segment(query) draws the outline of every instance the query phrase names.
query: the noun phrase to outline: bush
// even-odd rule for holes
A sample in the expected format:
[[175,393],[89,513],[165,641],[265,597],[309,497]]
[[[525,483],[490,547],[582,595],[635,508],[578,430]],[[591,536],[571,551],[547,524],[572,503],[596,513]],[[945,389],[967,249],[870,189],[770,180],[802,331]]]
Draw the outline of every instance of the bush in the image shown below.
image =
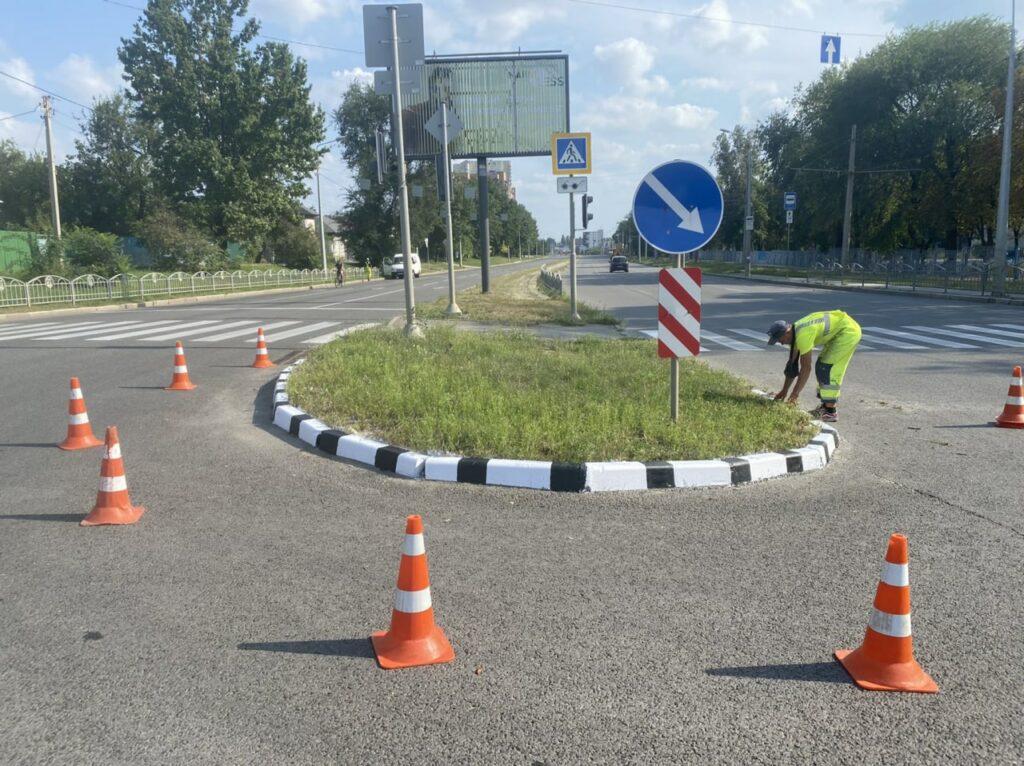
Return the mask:
[[30,253],[29,263],[20,276],[25,280],[44,275],[50,275],[72,277],[74,272],[65,261],[63,255],[64,249],[62,241],[54,238],[40,239],[30,235],[28,242]]
[[273,261],[289,268],[301,269],[310,268],[319,268],[322,264],[318,238],[312,230],[299,223],[282,222],[272,231],[267,244],[273,255]]
[[199,271],[215,271],[224,267],[228,260],[226,252],[207,239],[199,229],[166,207],[157,209],[137,224],[135,235],[150,251],[154,258],[154,265],[157,270],[194,272]]
[[126,272],[130,267],[129,260],[122,250],[117,235],[99,232],[87,227],[71,229],[63,241],[64,255],[78,273],[95,273],[107,277]]

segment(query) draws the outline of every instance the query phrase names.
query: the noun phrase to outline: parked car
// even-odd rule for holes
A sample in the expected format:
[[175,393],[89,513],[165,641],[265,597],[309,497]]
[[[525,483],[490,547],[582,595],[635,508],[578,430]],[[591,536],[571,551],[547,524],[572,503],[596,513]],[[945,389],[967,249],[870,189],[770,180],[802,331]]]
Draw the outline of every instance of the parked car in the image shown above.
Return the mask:
[[609,272],[622,271],[629,273],[629,265],[627,257],[622,255],[616,255],[611,258]]
[[[397,253],[389,259],[385,259],[382,265],[382,274],[384,278],[400,279],[404,277],[404,257],[402,253]],[[414,278],[418,278],[421,274],[421,263],[417,252],[410,253],[410,261],[412,273]]]

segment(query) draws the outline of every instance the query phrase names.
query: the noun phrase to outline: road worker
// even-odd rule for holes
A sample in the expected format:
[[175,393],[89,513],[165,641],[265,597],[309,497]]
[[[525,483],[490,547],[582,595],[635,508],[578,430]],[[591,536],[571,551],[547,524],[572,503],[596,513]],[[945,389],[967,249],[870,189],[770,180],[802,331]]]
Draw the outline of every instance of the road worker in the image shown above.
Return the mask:
[[774,321],[768,331],[768,345],[780,343],[790,346],[790,350],[785,370],[785,382],[783,388],[774,396],[774,400],[786,400],[795,405],[812,372],[812,352],[815,346],[822,346],[817,361],[813,366],[817,384],[817,394],[822,403],[809,414],[826,422],[835,422],[837,418],[837,404],[847,367],[861,339],[861,328],[851,316],[840,310],[813,312],[791,324],[783,320]]

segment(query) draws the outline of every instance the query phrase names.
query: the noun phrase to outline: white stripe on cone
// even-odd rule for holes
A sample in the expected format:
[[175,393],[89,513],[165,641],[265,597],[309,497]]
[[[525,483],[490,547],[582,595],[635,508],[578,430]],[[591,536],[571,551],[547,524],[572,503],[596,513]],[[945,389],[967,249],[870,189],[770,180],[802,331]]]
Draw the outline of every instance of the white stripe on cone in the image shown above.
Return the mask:
[[406,534],[403,549],[404,555],[411,556],[421,555],[425,553],[424,539],[422,534]]
[[895,564],[884,561],[880,578],[881,582],[891,586],[900,587],[909,586],[908,564]]
[[187,373],[187,366],[183,365],[175,365],[174,369],[174,373]]
[[1006,404],[1013,406],[1024,406],[1024,396],[1016,397],[1008,396]]
[[105,477],[101,477],[99,491],[110,493],[120,491],[127,491],[126,477],[122,475],[123,476]]
[[112,459],[120,459],[122,455],[119,443],[115,443],[106,449],[105,458]]
[[429,586],[421,591],[410,591],[396,590],[394,609],[399,612],[406,613],[417,613],[425,611],[432,606]]
[[889,614],[873,608],[869,620],[869,627],[878,633],[891,637],[902,638],[911,636],[911,614],[899,615]]
[[89,423],[89,419],[87,413],[82,413],[78,414],[69,414],[69,424],[74,425],[80,425]]
[[72,388],[71,391],[70,399],[75,400],[79,400],[83,399],[82,392],[80,388]]

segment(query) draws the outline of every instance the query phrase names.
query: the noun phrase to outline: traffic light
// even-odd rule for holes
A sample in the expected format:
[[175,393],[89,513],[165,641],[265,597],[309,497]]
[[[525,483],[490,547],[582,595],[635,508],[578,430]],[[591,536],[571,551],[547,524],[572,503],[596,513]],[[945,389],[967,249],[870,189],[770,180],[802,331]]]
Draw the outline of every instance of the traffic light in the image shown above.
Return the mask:
[[593,202],[593,195],[584,194],[582,197],[582,228],[587,230],[589,221],[593,220],[593,214],[588,213],[588,205]]

